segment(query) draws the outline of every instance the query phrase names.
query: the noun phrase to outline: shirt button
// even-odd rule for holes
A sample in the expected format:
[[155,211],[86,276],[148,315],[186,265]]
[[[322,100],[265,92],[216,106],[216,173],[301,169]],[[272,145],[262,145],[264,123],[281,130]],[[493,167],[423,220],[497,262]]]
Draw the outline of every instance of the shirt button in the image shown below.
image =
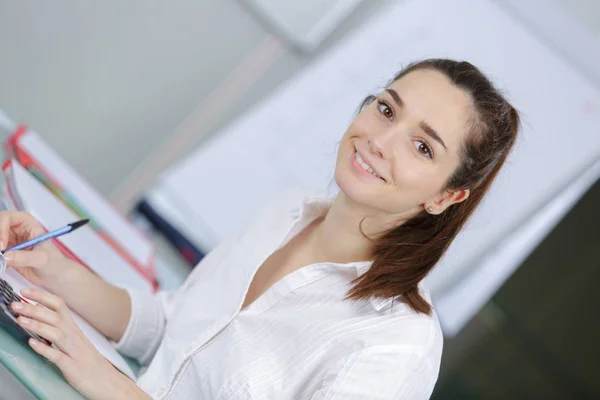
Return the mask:
[[157,391],[157,397],[163,397],[166,393],[166,388],[163,387],[161,388]]

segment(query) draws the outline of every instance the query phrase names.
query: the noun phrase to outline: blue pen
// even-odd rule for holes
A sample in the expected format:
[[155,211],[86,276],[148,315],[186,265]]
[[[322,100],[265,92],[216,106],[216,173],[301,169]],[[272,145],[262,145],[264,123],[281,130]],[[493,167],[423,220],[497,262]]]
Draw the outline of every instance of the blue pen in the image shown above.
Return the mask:
[[80,227],[88,223],[90,219],[84,219],[79,221],[69,224],[64,227],[54,230],[42,235],[22,243],[9,248],[0,253],[2,254],[9,251],[26,249],[26,248],[34,246],[44,241],[54,238],[58,237],[67,233],[71,232]]

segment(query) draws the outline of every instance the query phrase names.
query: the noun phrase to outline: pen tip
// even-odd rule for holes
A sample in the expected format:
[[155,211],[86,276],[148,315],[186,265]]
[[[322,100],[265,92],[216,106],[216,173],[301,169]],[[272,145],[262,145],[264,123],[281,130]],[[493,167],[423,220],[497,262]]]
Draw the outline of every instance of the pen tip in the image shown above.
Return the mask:
[[71,232],[72,231],[88,223],[89,221],[89,219],[85,219],[69,224],[72,228]]

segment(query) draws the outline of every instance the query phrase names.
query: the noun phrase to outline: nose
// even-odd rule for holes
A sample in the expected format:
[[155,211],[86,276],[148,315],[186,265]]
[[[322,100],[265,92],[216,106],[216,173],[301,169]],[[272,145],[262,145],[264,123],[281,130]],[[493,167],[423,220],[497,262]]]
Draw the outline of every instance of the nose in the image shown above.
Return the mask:
[[382,158],[383,158],[383,149],[382,145],[377,137],[369,137],[368,141],[369,147],[371,151],[372,152]]
[[404,140],[401,138],[405,137],[405,133],[409,130],[405,127],[394,126],[379,132],[368,137],[368,145],[371,152],[382,158],[386,158],[392,155],[393,149],[397,147],[399,141]]

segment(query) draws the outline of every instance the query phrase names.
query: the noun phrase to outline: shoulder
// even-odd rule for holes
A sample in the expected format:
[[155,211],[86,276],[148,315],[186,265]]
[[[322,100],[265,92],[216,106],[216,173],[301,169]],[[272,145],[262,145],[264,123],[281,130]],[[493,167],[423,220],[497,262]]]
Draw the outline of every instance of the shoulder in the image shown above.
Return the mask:
[[396,303],[393,310],[381,313],[369,322],[369,326],[359,340],[361,345],[339,362],[331,376],[327,376],[325,381],[329,383],[329,392],[334,392],[341,387],[344,391],[364,395],[365,398],[395,398],[426,399],[430,397],[439,375],[443,342],[441,328],[435,312],[430,315],[419,314]]
[[397,322],[398,328],[402,334],[397,337],[405,345],[411,346],[415,352],[433,361],[437,360],[438,366],[441,359],[443,344],[443,333],[439,319],[428,289],[422,283],[419,287],[419,291],[423,298],[432,305],[431,312],[429,315],[417,312],[404,303],[400,303],[397,311],[395,310],[396,305],[391,312],[392,316]]
[[[430,365],[427,369],[430,373],[435,373],[436,378],[440,366],[443,347],[443,334],[437,314],[434,307],[429,315],[417,312],[400,300],[395,300],[379,313],[378,321],[380,320],[366,345],[367,347],[386,348],[392,353],[409,355],[417,364],[421,362]],[[424,298],[431,303],[431,298],[428,291],[423,285],[418,288]]]

